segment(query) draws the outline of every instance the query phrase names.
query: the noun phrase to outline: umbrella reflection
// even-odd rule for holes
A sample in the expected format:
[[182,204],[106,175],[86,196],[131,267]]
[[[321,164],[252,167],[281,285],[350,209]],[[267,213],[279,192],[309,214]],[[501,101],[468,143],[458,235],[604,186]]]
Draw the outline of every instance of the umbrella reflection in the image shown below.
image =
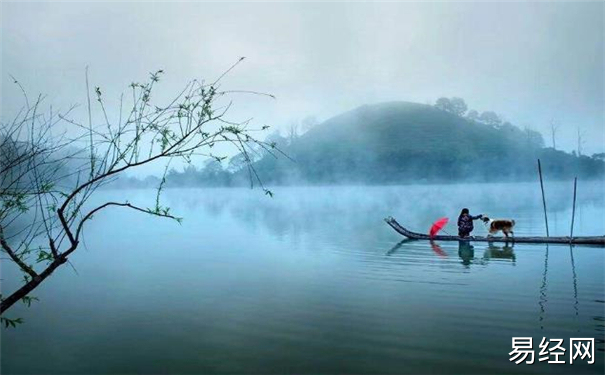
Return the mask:
[[437,244],[433,241],[431,239],[430,244],[433,250],[438,256],[442,257],[446,257],[448,256],[446,252]]

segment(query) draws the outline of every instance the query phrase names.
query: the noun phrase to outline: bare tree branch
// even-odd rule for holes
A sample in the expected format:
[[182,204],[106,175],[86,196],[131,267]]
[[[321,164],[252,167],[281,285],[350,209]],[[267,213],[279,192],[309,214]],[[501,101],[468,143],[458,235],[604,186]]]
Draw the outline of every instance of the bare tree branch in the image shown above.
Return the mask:
[[[274,97],[270,95],[249,90],[219,91],[217,86],[220,80],[241,62],[241,58],[211,84],[196,80],[190,82],[165,105],[152,104],[154,89],[163,74],[162,70],[151,73],[147,83],[131,83],[132,101],[128,104],[120,97],[118,123],[110,122],[101,87],[92,86],[97,112],[93,108],[87,68],[86,73],[87,101],[86,111],[88,124],[84,125],[70,114],[75,106],[62,113],[51,108],[47,115],[41,112],[42,95],[31,104],[22,86],[18,84],[25,97],[25,105],[12,122],[0,128],[0,147],[3,156],[0,162],[0,239],[1,248],[26,276],[24,285],[1,301],[1,313],[24,298],[59,267],[76,251],[83,239],[85,225],[96,214],[109,207],[122,207],[150,215],[180,221],[168,208],[161,205],[160,197],[170,162],[176,158],[190,163],[193,156],[207,155],[221,162],[226,156],[214,155],[208,151],[219,142],[230,145],[244,156],[250,175],[251,184],[258,183],[267,194],[272,194],[263,184],[252,163],[253,159],[249,153],[259,153],[252,145],[276,156],[272,151],[281,152],[272,145],[255,139],[248,128],[251,120],[235,123],[225,118],[233,104],[229,97],[230,92]],[[151,209],[123,201],[107,201],[93,207],[88,206],[96,191],[125,173],[142,166],[160,162],[165,162],[164,173]],[[79,132],[75,137],[53,136],[51,130],[58,122]],[[18,227],[19,217],[29,220],[24,228]],[[102,115],[102,120],[97,125],[94,114]],[[35,261],[36,267],[27,264],[31,257]],[[125,105],[130,109],[123,114]]]

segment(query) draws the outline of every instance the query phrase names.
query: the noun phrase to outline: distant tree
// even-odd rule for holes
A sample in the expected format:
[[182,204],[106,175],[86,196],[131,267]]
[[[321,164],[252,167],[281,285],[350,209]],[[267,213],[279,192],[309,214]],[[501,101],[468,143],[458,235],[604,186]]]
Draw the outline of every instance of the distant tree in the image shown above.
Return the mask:
[[288,144],[292,145],[299,136],[299,128],[300,126],[298,122],[294,121],[292,121],[289,126],[288,128],[288,132],[287,136],[288,140]]
[[468,108],[465,102],[462,98],[456,97],[449,98],[441,97],[435,102],[435,107],[442,110],[462,117],[466,112]]
[[598,160],[601,161],[605,161],[605,153],[596,153],[592,155],[592,159]]
[[556,134],[560,126],[560,124],[555,119],[551,119],[550,126],[551,137],[552,143],[552,148],[555,149],[556,149]]
[[316,117],[311,115],[304,118],[301,122],[301,129],[303,133],[305,133],[314,127],[319,123]]
[[265,140],[266,143],[273,144],[276,146],[282,146],[286,144],[288,139],[281,135],[280,130],[276,130],[269,134],[268,134]]
[[157,177],[152,175],[148,175],[150,176],[145,177],[142,181],[143,186],[147,188],[151,187],[158,186],[160,182],[160,179]]
[[445,97],[442,97],[436,100],[435,107],[437,108],[447,112],[452,112],[453,110],[453,106],[450,99],[449,99]]
[[227,168],[227,169],[230,173],[234,173],[239,171],[243,169],[246,165],[246,157],[243,153],[239,153],[230,158]]
[[[190,161],[193,155],[205,155],[219,162],[225,158],[210,154],[212,147],[223,142],[246,156],[253,146],[271,149],[270,145],[256,139],[247,123],[235,123],[225,118],[230,106],[229,91],[217,90],[220,78],[209,85],[196,80],[190,82],[167,103],[152,103],[155,88],[163,72],[158,71],[151,74],[148,83],[131,83],[132,102],[121,102],[119,107],[128,109],[116,124],[111,122],[105,108],[105,102],[99,87],[94,88],[94,94],[102,119],[99,125],[92,123],[92,106],[88,105],[88,124],[83,124],[63,114],[59,115],[51,110],[48,116],[41,116],[37,104],[31,106],[26,95],[22,119],[15,122],[13,134],[23,134],[30,131],[33,145],[41,144],[46,150],[41,157],[26,159],[34,161],[27,167],[31,181],[23,185],[17,184],[0,196],[3,209],[0,219],[0,248],[23,274],[23,283],[18,289],[0,296],[0,315],[20,300],[28,305],[35,299],[29,295],[58,268],[69,262],[71,255],[79,248],[86,225],[96,215],[110,207],[120,207],[151,215],[180,221],[160,199],[170,162],[175,159]],[[127,200],[107,201],[91,200],[97,190],[119,176],[155,162],[165,162],[166,168],[157,190],[155,201],[150,205],[140,205]],[[77,177],[72,184],[55,184],[57,169],[49,168],[49,162],[56,144],[61,144],[61,136],[52,136],[51,127],[61,120],[83,131],[74,142],[88,155],[77,154],[75,161],[84,160],[73,173]],[[15,217],[28,212],[32,213],[25,228],[16,228]],[[252,175],[268,195],[273,194],[264,188],[249,157],[244,157]],[[3,322],[11,321],[16,322],[3,316]],[[3,124],[0,129],[12,128]]]
[[189,186],[189,187],[198,185],[198,181],[200,180],[200,172],[194,164],[190,163],[184,167],[182,172],[178,172],[174,171],[171,175],[166,177],[167,182],[171,185],[178,186]]
[[509,132],[512,134],[519,132],[519,128],[507,121],[504,121],[499,127],[500,130],[504,132]]
[[584,137],[586,133],[587,132],[583,131],[580,127],[577,127],[577,153],[578,157],[582,156],[583,148],[583,146],[585,142]]
[[468,108],[465,102],[462,98],[456,97],[450,98],[451,112],[461,117],[465,114],[468,109]]
[[195,175],[198,171],[195,165],[193,164],[189,164],[185,166],[183,170],[183,174],[188,175]]
[[529,146],[533,148],[543,148],[544,146],[544,141],[542,135],[538,132],[532,129],[528,126],[527,125],[524,129],[528,145]]
[[483,111],[479,117],[479,120],[483,123],[487,125],[494,126],[494,127],[500,125],[502,122],[501,118],[495,112],[491,111]]
[[288,144],[288,139],[281,135],[280,130],[275,130],[266,136],[263,143],[269,147],[255,147],[253,144],[250,149],[246,154],[242,153],[239,153],[231,157],[226,169],[223,170],[230,173],[235,173],[240,171],[247,167],[250,162],[254,163],[259,160],[268,155],[272,156],[270,150],[275,150],[279,152],[280,147],[282,147]]
[[220,173],[223,172],[223,166],[221,162],[219,160],[215,159],[209,159],[204,162],[203,173],[206,175],[215,175]]
[[475,110],[470,110],[467,114],[466,118],[472,121],[479,121],[479,113]]

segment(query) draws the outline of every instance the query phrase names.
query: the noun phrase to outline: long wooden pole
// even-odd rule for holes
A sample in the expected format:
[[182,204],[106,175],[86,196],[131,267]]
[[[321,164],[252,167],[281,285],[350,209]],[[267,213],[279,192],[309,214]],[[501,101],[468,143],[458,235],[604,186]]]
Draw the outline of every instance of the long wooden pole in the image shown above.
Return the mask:
[[546,234],[548,238],[549,236],[549,231],[547,215],[546,203],[544,189],[542,174],[541,163],[539,158],[538,160],[538,167],[542,196],[543,206],[545,219],[546,229]]
[[572,216],[570,234],[570,239],[573,238],[573,232],[574,226],[575,214],[577,190],[577,177],[575,177],[574,180],[573,202],[572,211]]

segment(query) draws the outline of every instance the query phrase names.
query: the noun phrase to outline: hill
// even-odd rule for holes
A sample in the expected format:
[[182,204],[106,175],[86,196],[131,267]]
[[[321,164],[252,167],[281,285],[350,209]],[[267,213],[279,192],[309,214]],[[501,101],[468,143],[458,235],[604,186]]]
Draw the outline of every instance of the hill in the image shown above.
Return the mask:
[[429,105],[406,102],[391,102],[372,105],[366,105],[332,118],[318,125],[286,146],[277,145],[295,161],[265,156],[254,165],[264,180],[276,183],[302,182],[313,183],[387,183],[423,181],[489,180],[524,180],[536,177],[536,159],[541,158],[545,173],[555,178],[568,178],[577,175],[584,178],[599,178],[603,176],[605,165],[602,160],[584,156],[580,157],[550,148],[544,148],[542,136],[534,131],[521,129],[508,123],[495,126],[468,119]]

